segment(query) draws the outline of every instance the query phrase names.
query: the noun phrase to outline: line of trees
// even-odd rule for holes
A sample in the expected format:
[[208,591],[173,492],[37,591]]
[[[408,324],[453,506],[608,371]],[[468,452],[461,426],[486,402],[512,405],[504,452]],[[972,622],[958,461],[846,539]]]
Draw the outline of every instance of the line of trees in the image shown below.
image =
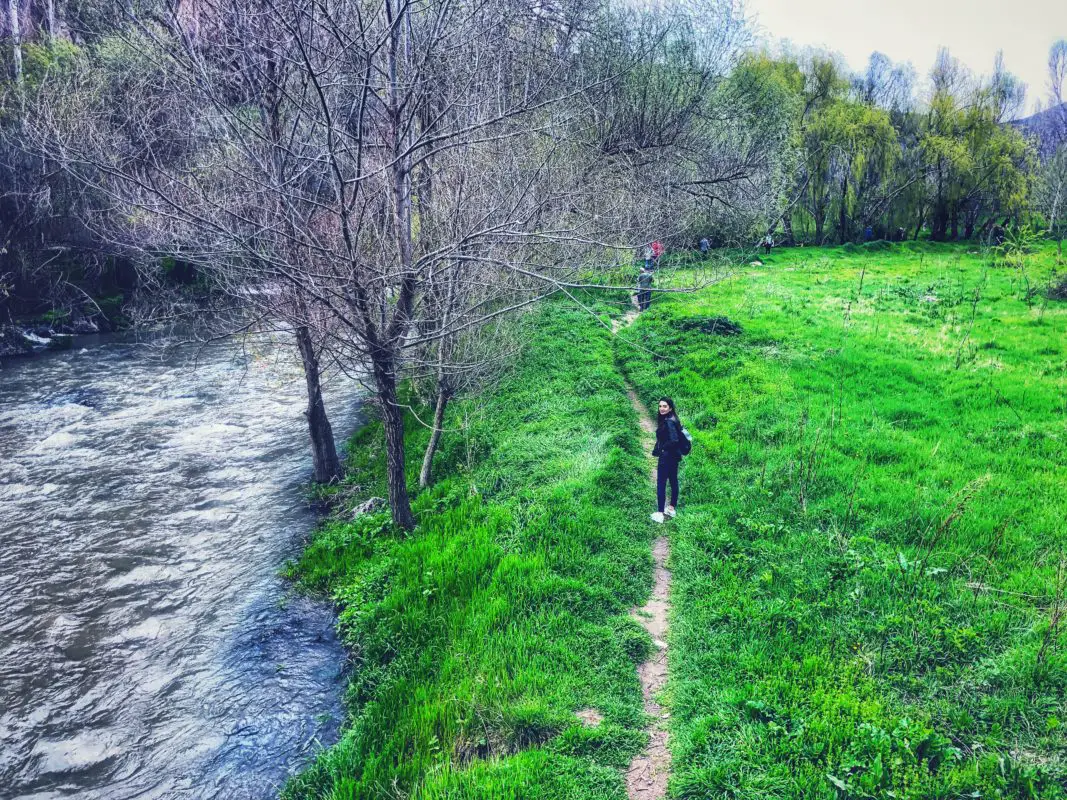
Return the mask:
[[449,400],[498,371],[516,346],[505,320],[543,298],[612,287],[620,263],[653,237],[681,245],[708,234],[719,244],[748,244],[769,231],[789,240],[850,241],[870,230],[887,239],[901,229],[942,239],[985,234],[999,220],[1038,206],[1054,226],[1063,215],[1063,149],[1041,158],[1020,131],[1006,124],[1023,105],[1023,89],[998,60],[991,78],[976,79],[944,52],[932,71],[930,97],[918,103],[913,72],[876,54],[863,75],[851,75],[831,56],[754,53],[749,26],[732,0],[639,11],[596,0],[556,0],[532,5],[514,0],[186,0],[175,3],[47,5],[47,20],[35,22],[23,0],[11,0],[6,18],[8,79],[0,97],[0,159],[7,206],[0,275],[38,271],[54,287],[71,283],[64,258],[49,271],[45,251],[71,230],[98,251],[137,265],[139,307],[154,318],[174,317],[189,304],[189,281],[174,280],[178,263],[217,313],[198,315],[211,336],[264,332],[289,338],[303,367],[315,480],[335,481],[342,471],[321,386],[336,370],[364,377],[385,425],[391,513],[399,526],[414,526],[405,475],[403,380],[412,379],[434,411],[419,483],[428,484]]
[[[788,243],[801,239],[816,243],[843,243],[871,237],[882,239],[918,238],[925,230],[935,242],[987,236],[996,227],[1021,218],[1034,204],[1033,182],[1047,165],[1023,131],[1010,124],[1024,108],[1025,86],[1006,70],[999,55],[989,76],[975,76],[943,49],[931,71],[921,103],[914,70],[875,52],[862,74],[850,74],[835,57],[815,52],[799,57],[751,56],[745,67],[784,87],[793,98],[792,175],[780,200],[784,213],[770,225]],[[1059,82],[1052,91],[1054,113],[1065,113]],[[1050,72],[1063,60],[1062,44],[1054,48]]]

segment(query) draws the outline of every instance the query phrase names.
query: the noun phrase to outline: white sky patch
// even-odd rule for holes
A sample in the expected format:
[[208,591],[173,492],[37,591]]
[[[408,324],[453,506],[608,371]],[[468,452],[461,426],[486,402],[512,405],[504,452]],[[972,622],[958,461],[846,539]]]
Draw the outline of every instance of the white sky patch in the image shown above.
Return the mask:
[[896,62],[911,62],[921,83],[925,81],[940,46],[947,46],[952,54],[977,74],[990,74],[997,50],[1003,50],[1006,68],[1027,84],[1027,108],[1032,110],[1037,101],[1047,102],[1047,60],[1049,48],[1058,39],[1067,37],[1067,0],[880,0],[874,3],[845,0],[745,0],[745,7],[766,36],[790,41],[796,47],[818,46],[841,53],[853,70],[863,70],[872,51],[880,51]]

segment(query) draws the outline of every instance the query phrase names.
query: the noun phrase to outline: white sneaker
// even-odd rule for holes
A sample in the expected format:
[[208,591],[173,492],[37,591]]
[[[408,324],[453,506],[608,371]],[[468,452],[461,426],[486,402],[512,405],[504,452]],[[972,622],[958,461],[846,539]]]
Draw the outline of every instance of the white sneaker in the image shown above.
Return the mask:
[[673,506],[668,506],[664,512],[664,516],[668,519],[673,519],[676,515],[676,510]]
[[665,517],[664,513],[658,511],[651,514],[651,520],[657,523],[662,523],[665,521]]

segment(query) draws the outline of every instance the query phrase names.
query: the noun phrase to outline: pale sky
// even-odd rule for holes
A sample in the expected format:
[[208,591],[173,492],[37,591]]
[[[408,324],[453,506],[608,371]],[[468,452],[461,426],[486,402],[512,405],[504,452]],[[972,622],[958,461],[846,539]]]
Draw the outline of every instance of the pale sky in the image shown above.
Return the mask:
[[921,82],[926,79],[940,45],[948,47],[951,54],[977,73],[990,74],[996,50],[1003,50],[1005,66],[1027,84],[1027,109],[1032,109],[1036,101],[1047,99],[1047,58],[1050,45],[1059,38],[1067,38],[1067,0],[882,0],[873,3],[842,0],[744,0],[746,10],[764,34],[772,39],[788,39],[797,47],[818,46],[841,53],[853,70],[863,69],[871,52],[879,50],[895,61],[911,61]]

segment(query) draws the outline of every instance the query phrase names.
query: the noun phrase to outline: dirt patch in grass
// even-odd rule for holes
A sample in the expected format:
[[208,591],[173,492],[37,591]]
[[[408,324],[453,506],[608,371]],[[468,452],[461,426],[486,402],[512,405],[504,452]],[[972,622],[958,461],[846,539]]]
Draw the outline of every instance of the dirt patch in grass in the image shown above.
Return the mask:
[[583,708],[575,713],[584,726],[594,728],[602,724],[604,717],[597,709],[591,708]]

